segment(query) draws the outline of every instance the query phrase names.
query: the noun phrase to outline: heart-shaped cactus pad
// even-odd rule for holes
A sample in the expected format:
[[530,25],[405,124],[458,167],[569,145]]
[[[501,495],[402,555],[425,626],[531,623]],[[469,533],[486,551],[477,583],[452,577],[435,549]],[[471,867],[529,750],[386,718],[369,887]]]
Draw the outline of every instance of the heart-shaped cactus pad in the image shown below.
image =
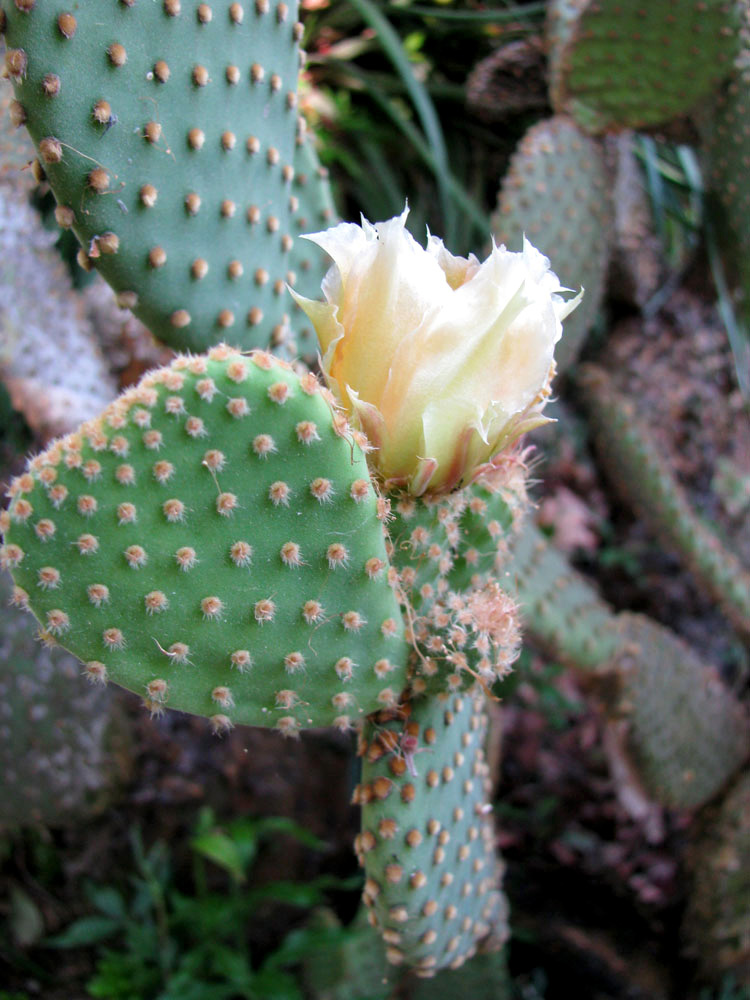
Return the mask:
[[405,684],[408,649],[398,599],[391,586],[384,528],[385,504],[374,489],[359,442],[313,375],[297,376],[290,366],[260,351],[246,356],[220,345],[207,356],[179,357],[170,366],[151,373],[101,415],[30,461],[27,471],[12,483],[10,508],[3,514],[2,564],[13,571],[16,603],[31,607],[44,633],[80,657],[91,680],[111,680],[142,695],[155,712],[167,706],[212,718],[217,729],[237,723],[274,726],[290,734],[305,726],[347,726],[398,698]]

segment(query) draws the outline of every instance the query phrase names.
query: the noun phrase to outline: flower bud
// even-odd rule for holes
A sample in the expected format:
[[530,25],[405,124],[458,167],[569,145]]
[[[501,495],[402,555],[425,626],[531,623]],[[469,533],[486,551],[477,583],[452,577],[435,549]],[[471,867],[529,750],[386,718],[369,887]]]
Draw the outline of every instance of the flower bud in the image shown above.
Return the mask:
[[527,242],[519,254],[494,245],[486,261],[453,256],[438,238],[430,235],[424,250],[405,229],[407,210],[399,217],[374,225],[363,219],[362,226],[346,223],[306,237],[321,246],[334,260],[322,284],[325,303],[294,296],[316,328],[322,351],[322,367],[331,388],[374,447],[371,464],[389,489],[404,489],[414,495],[445,492],[469,483],[497,455],[528,430],[547,421],[541,414],[554,370],[553,350],[562,333],[562,319],[577,305],[581,294],[568,303],[558,294],[562,289],[546,258]]

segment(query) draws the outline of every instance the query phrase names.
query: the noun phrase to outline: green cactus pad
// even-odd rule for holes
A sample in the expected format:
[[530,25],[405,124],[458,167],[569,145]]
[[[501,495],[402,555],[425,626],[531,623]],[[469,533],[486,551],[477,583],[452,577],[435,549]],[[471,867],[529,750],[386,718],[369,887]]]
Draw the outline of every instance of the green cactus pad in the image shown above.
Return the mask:
[[708,190],[707,207],[718,241],[727,278],[734,288],[739,312],[746,325],[750,320],[750,193],[747,182],[747,166],[750,158],[750,48],[742,52],[742,68],[701,117],[701,128],[704,147],[705,174]]
[[637,404],[619,392],[607,372],[595,365],[586,365],[578,383],[582,398],[592,417],[596,443],[604,466],[616,488],[634,507],[652,531],[687,563],[700,585],[719,605],[737,630],[746,636],[750,635],[750,575],[714,531],[697,516],[684,490],[670,469],[668,460],[658,448],[646,424],[639,419]]
[[554,110],[571,114],[585,131],[599,134],[610,129],[637,128],[657,125],[683,114],[708,95],[729,74],[739,47],[741,20],[744,3],[733,0],[654,0],[645,3],[622,4],[621,0],[551,0],[548,18],[548,41],[550,53],[550,90]]
[[750,817],[750,770],[746,769],[739,776],[734,786],[716,808],[707,810],[704,816],[700,836],[692,846],[688,858],[692,878],[683,932],[690,957],[697,959],[701,974],[714,981],[724,976],[739,987],[735,995],[740,998],[750,980]]
[[668,807],[693,808],[710,800],[726,783],[746,757],[749,747],[745,714],[730,691],[721,683],[717,670],[702,661],[686,643],[669,630],[639,615],[618,614],[598,596],[593,587],[531,523],[526,524],[499,579],[501,584],[518,599],[520,612],[527,634],[553,657],[583,674],[587,684],[607,710],[612,726],[610,733],[646,794]]
[[275,726],[290,734],[305,726],[348,725],[396,699],[405,683],[407,652],[399,606],[389,584],[383,527],[383,507],[370,482],[364,455],[313,376],[298,377],[289,366],[260,351],[247,357],[218,346],[206,357],[184,357],[149,375],[94,420],[31,461],[27,473],[13,481],[11,507],[3,516],[6,537],[2,557],[43,629],[81,658],[90,677],[112,680],[144,696],[155,712],[167,706],[210,717],[218,729],[237,723]]
[[603,294],[613,221],[613,211],[608,192],[609,184],[599,144],[582,133],[576,124],[562,115],[537,123],[527,132],[514,153],[498,196],[498,204],[491,221],[495,241],[514,251],[521,250],[524,235],[549,259],[563,286],[576,290],[582,287],[586,290],[581,305],[565,320],[563,336],[555,352],[558,370],[563,371],[575,360],[600,306]]
[[647,791],[660,802],[674,808],[694,808],[704,804],[716,795],[745,760],[750,749],[746,713],[721,681],[716,669],[705,665],[686,644],[666,628],[639,615],[622,614],[618,617],[620,649],[614,664],[622,687],[613,711],[625,729],[625,746]]
[[[498,948],[507,934],[505,901],[500,888],[502,865],[496,853],[494,828],[487,799],[490,790],[484,743],[488,719],[483,696],[465,695],[414,699],[401,714],[398,709],[373,717],[364,732],[360,748],[363,758],[362,782],[354,796],[362,805],[362,830],[354,846],[367,874],[363,898],[387,946],[387,958],[392,964],[413,966],[419,975],[431,976],[443,967],[458,968],[489,940]],[[404,741],[412,737],[417,745],[413,749]]]
[[503,465],[470,487],[449,495],[423,498],[402,497],[395,502],[389,527],[391,561],[399,573],[399,590],[408,608],[409,629],[414,642],[411,659],[411,686],[417,694],[435,694],[470,689],[478,678],[487,686],[506,674],[521,649],[515,602],[498,586],[493,574],[508,551],[508,542],[525,506],[525,469],[518,454],[508,456]]
[[296,22],[296,4],[281,0],[234,3],[169,0],[136,3],[95,0],[73,5],[64,0],[17,3],[1,0],[6,22],[6,70],[16,84],[16,116],[26,122],[59,205],[58,222],[73,229],[82,245],[85,263],[95,266],[154,334],[177,348],[203,349],[222,339],[243,347],[264,346],[287,320],[286,286],[291,246],[290,207],[300,26]]
[[542,534],[532,521],[528,521],[513,544],[511,557],[507,562],[498,581],[518,600],[521,618],[534,639],[553,656],[565,664],[587,672],[606,671],[618,647],[617,619],[612,608],[604,602],[593,587]]

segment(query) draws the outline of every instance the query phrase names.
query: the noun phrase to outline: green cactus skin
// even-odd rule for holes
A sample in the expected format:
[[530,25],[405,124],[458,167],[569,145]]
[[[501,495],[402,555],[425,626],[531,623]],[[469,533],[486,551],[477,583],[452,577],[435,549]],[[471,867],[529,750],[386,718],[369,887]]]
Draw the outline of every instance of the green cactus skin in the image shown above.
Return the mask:
[[697,959],[702,975],[714,980],[731,973],[738,985],[750,984],[750,858],[750,772],[746,769],[716,809],[707,810],[701,834],[689,851],[689,865],[692,877],[683,932],[690,954]]
[[586,581],[530,522],[516,542],[499,582],[517,598],[525,629],[550,655],[582,673],[600,699],[621,737],[622,748],[646,792],[661,804],[677,808],[693,808],[704,804],[719,792],[744,761],[749,749],[746,714],[719,678],[717,670],[703,663],[673,632],[639,615],[615,614]]
[[738,52],[743,3],[735,0],[651,0],[646,4],[623,4],[618,0],[553,0],[549,6],[547,33],[550,56],[550,91],[554,110],[572,115],[584,130],[597,134],[613,129],[640,128],[661,124],[689,111],[698,101],[709,95],[732,70],[732,62]]
[[746,45],[740,57],[738,72],[699,118],[703,143],[704,174],[708,191],[706,202],[710,219],[713,223],[727,277],[736,292],[738,310],[746,324],[750,318],[750,197],[747,182],[747,165],[750,154],[750,102],[748,98],[750,83],[750,46]]
[[398,585],[409,623],[409,636],[413,641],[410,669],[410,684],[417,694],[453,693],[471,688],[477,679],[487,687],[508,672],[521,647],[515,604],[495,582],[494,571],[508,551],[508,541],[526,507],[525,470],[521,457],[517,454],[469,488],[449,495],[425,499],[402,497],[392,507],[393,518],[389,524],[389,556],[398,574]]
[[669,469],[668,462],[658,450],[646,427],[638,418],[635,403],[616,391],[610,377],[597,366],[589,365],[582,373],[579,385],[586,405],[591,413],[596,443],[604,465],[618,491],[630,502],[653,532],[686,562],[703,589],[716,600],[736,629],[746,636],[750,634],[750,578],[733,553],[726,549],[716,534],[696,516],[682,488]]
[[209,717],[218,730],[237,723],[274,726],[293,735],[301,726],[347,726],[396,699],[405,684],[407,653],[399,605],[390,586],[383,528],[384,502],[375,495],[361,448],[312,375],[298,377],[288,365],[260,351],[245,357],[221,345],[205,356],[177,358],[170,367],[152,372],[93,421],[30,462],[29,471],[11,484],[11,507],[4,514],[3,564],[13,570],[20,603],[28,603],[44,629],[77,655],[91,678],[108,678],[146,697],[152,711],[170,707]]
[[585,292],[581,305],[565,320],[563,336],[556,350],[557,368],[562,372],[574,362],[594,321],[602,299],[613,224],[613,211],[609,195],[609,183],[599,144],[581,132],[574,122],[562,115],[538,122],[526,133],[513,155],[498,196],[498,204],[490,222],[495,242],[515,251],[522,249],[524,235],[548,257],[563,286],[575,289],[583,286]]
[[300,26],[296,21],[296,4],[285,0],[199,3],[175,0],[132,4],[101,0],[72,5],[65,0],[18,4],[1,0],[6,22],[6,71],[16,85],[16,117],[25,120],[58,203],[57,220],[77,233],[86,266],[94,265],[155,335],[177,348],[202,350],[222,339],[246,348],[267,345],[273,332],[287,323],[286,285],[292,241],[290,223]]
[[716,670],[703,664],[691,649],[668,629],[639,615],[622,614],[618,617],[620,648],[612,666],[622,686],[610,710],[626,727],[625,747],[646,790],[659,789],[659,802],[678,808],[692,808],[705,804],[725,785],[728,777],[740,767],[750,751],[747,714],[722,682]]
[[496,853],[491,807],[486,803],[490,791],[487,765],[484,758],[484,740],[488,722],[484,695],[468,694],[415,699],[407,705],[370,718],[359,747],[363,758],[362,782],[355,792],[355,801],[362,803],[362,830],[354,845],[367,876],[362,900],[371,909],[371,922],[380,929],[386,945],[386,957],[391,964],[413,967],[419,976],[430,977],[443,967],[458,968],[482,946],[500,948],[507,935],[507,905],[500,889],[502,866]]
[[518,600],[521,617],[537,641],[545,650],[565,664],[587,672],[606,671],[618,647],[617,619],[614,613],[582,575],[573,569],[563,554],[546,540],[530,520],[515,541],[510,559],[506,562],[499,582]]
[[[4,608],[0,625],[0,745],[0,831],[12,831],[25,826],[80,821],[104,805],[118,780],[123,777],[115,748],[120,741],[115,732],[121,729],[112,710],[111,693],[87,684],[80,674],[80,665],[69,654],[38,644],[32,622],[17,610]],[[11,588],[6,577],[0,580],[0,601],[7,606]]]
[[[513,993],[504,950],[477,954],[458,970],[444,969],[431,978],[422,979],[387,963],[384,943],[378,932],[369,924],[367,907],[360,907],[353,921],[347,927],[335,952],[328,948],[310,954],[304,964],[304,982],[313,1000],[393,1000],[397,996],[402,1000],[454,1000],[457,990],[468,994],[474,1000],[510,1000]],[[307,927],[312,930],[337,931],[341,929],[341,923],[331,910],[321,909],[314,913]]]

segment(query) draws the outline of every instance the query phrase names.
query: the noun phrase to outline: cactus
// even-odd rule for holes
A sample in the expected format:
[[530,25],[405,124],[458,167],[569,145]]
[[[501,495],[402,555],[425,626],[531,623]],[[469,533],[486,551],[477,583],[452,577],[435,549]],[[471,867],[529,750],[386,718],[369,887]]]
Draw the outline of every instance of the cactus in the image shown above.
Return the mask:
[[392,563],[399,571],[399,589],[410,615],[409,629],[414,647],[411,657],[411,685],[416,694],[453,693],[470,688],[477,679],[487,687],[506,674],[519,653],[520,642],[515,605],[494,581],[494,572],[507,554],[509,539],[526,506],[525,469],[519,459],[510,459],[507,466],[479,479],[471,488],[451,495],[426,500],[403,497],[394,504],[389,529],[389,550]]
[[612,209],[608,194],[608,182],[601,151],[597,143],[581,132],[574,122],[561,115],[538,123],[526,133],[513,155],[498,196],[498,204],[491,221],[495,241],[506,245],[512,250],[520,249],[524,235],[544,250],[563,285],[573,288],[585,287],[583,303],[566,322],[563,337],[556,351],[558,370],[563,371],[575,360],[600,306],[603,294],[612,224]]
[[554,110],[571,114],[582,128],[597,135],[609,129],[648,127],[659,124],[688,112],[701,99],[709,95],[728,74],[739,48],[743,3],[723,0],[654,0],[647,4],[624,5],[617,0],[553,0],[549,6],[547,32],[550,55],[550,90]]
[[[4,610],[0,632],[0,661],[4,665],[0,677],[0,766],[2,794],[0,798],[0,831],[11,831],[23,826],[84,819],[105,804],[119,778],[123,778],[122,727],[111,707],[111,693],[86,684],[80,674],[79,665],[71,655],[38,644],[31,624],[18,610]],[[5,579],[0,580],[0,602],[7,604],[10,587]]]
[[618,648],[617,624],[613,611],[584,577],[572,568],[563,555],[532,524],[528,522],[513,546],[511,556],[504,567],[500,582],[519,599],[522,618],[527,622],[537,642],[548,652],[563,663],[584,671],[595,673],[610,663]]
[[502,871],[494,847],[494,834],[487,797],[490,790],[483,745],[487,719],[484,697],[471,694],[415,699],[398,708],[370,718],[359,747],[363,758],[362,782],[355,792],[355,801],[362,803],[362,830],[354,845],[367,876],[363,898],[384,938],[388,962],[397,965],[407,962],[415,967],[417,975],[431,976],[442,967],[459,968],[489,936],[493,947],[500,947],[507,936],[506,903],[498,888]]
[[291,238],[290,199],[296,118],[299,26],[294,3],[270,2],[184,5],[178,0],[136,4],[91,0],[73,9],[63,0],[42,3],[2,1],[7,48],[4,67],[16,86],[15,119],[27,125],[58,203],[58,223],[73,229],[80,242],[82,264],[96,267],[154,334],[179,348],[203,349],[223,338],[244,347],[262,346],[287,323],[285,296]]
[[621,687],[610,705],[610,712],[626,726],[625,745],[643,785],[649,790],[658,789],[659,802],[679,808],[691,808],[705,804],[725,785],[729,776],[742,764],[750,749],[747,731],[747,715],[721,680],[716,670],[703,664],[689,646],[666,628],[640,615],[622,614],[618,616],[620,647],[611,667]]
[[14,481],[12,503],[5,517],[4,563],[14,569],[18,603],[28,602],[44,629],[78,655],[91,679],[112,679],[146,697],[153,710],[172,707],[211,717],[218,728],[241,722],[296,732],[301,726],[346,725],[396,698],[405,682],[405,648],[399,607],[388,580],[381,502],[371,485],[364,457],[312,376],[297,377],[289,366],[257,351],[248,358],[218,347],[206,358],[178,358],[170,367],[151,374],[93,421],[31,461],[28,473]]
[[596,442],[604,465],[621,494],[627,498],[656,535],[684,559],[701,585],[719,604],[736,629],[745,635],[750,634],[750,574],[743,568],[734,554],[727,550],[717,535],[696,516],[683,490],[669,469],[668,464],[657,448],[646,427],[637,417],[635,404],[615,390],[611,378],[601,369],[591,364],[582,374],[579,384],[592,417]]
[[736,74],[719,93],[700,119],[703,147],[704,171],[708,191],[707,206],[710,217],[714,222],[727,278],[735,288],[740,312],[746,324],[750,315],[750,208],[746,179],[747,163],[750,156],[750,128],[748,124],[748,85],[750,81],[750,53],[746,43],[741,56]]
[[692,875],[683,931],[691,954],[698,962],[702,975],[713,978],[732,973],[740,984],[747,985],[750,980],[750,910],[747,903],[750,898],[750,773],[746,770],[739,777],[722,802],[705,817],[701,833],[689,850],[689,867]]
[[750,749],[746,714],[713,668],[703,663],[673,632],[639,615],[615,614],[581,575],[571,568],[566,559],[528,523],[514,546],[499,582],[518,599],[521,616],[531,636],[557,659],[581,672],[603,703],[622,738],[622,749],[647,793],[661,803],[678,808],[695,808],[711,800],[744,762]]

